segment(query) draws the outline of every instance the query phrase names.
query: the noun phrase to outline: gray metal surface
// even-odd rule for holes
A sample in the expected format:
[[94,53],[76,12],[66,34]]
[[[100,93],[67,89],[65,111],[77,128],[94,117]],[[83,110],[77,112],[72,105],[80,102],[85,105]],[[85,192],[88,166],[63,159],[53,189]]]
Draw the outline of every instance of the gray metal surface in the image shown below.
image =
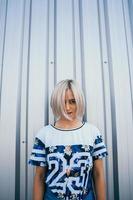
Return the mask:
[[133,147],[132,143],[133,139],[133,55],[133,0],[46,0],[0,0],[0,139],[0,200],[28,200],[32,199],[32,190],[34,169],[27,165],[36,132],[43,126],[54,121],[49,102],[51,94],[55,84],[59,81],[66,78],[73,78],[78,80],[86,96],[86,110],[84,119],[96,125],[102,131],[107,146],[109,155],[105,162],[105,171],[107,194],[107,200],[133,200],[133,175],[132,171],[133,161]]

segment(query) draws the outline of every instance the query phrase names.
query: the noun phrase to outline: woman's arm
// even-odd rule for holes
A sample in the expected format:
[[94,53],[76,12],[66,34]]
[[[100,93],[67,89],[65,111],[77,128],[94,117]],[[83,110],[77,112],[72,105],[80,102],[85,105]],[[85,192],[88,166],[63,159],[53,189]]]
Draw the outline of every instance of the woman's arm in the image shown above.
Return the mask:
[[37,166],[36,169],[34,178],[33,191],[33,200],[43,200],[44,193],[45,189],[45,184],[44,180],[46,169],[47,168]]
[[99,159],[94,161],[93,174],[94,183],[96,196],[96,200],[104,200],[106,199],[105,188],[104,172],[103,161],[102,159]]

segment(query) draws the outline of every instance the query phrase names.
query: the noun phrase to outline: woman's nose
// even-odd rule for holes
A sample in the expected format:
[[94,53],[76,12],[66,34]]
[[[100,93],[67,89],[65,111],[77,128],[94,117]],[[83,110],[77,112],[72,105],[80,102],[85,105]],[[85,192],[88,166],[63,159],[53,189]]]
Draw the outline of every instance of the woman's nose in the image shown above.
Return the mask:
[[67,111],[68,110],[69,110],[70,107],[69,102],[66,102],[65,106]]

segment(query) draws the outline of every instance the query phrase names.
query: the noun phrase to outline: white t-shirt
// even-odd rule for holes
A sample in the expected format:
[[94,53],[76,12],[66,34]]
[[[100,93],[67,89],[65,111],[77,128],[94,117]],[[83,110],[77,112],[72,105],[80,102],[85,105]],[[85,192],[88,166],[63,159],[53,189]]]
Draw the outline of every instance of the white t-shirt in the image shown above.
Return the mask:
[[93,191],[92,182],[92,175],[93,161],[97,159],[101,159],[108,154],[100,132],[98,128],[91,124],[85,121],[81,127],[73,129],[69,129],[65,130],[57,128],[50,124],[40,129],[35,138],[35,142],[32,151],[29,163],[30,164],[43,167],[47,166],[47,170],[45,183],[52,193],[57,199],[65,199],[63,200],[72,199],[83,200],[89,193]]

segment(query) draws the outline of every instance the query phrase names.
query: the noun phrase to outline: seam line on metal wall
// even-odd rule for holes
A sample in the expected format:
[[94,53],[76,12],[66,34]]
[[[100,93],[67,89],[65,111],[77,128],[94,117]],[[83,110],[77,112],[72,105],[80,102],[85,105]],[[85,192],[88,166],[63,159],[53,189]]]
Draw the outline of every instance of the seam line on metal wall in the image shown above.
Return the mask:
[[118,162],[118,155],[117,142],[117,138],[116,121],[116,111],[115,104],[114,87],[114,81],[112,65],[112,56],[111,51],[110,34],[109,22],[108,9],[108,2],[106,1],[103,2],[104,6],[105,24],[107,43],[107,47],[109,63],[109,74],[110,88],[111,100],[110,98],[111,104],[111,108],[112,128],[112,138],[113,156],[113,169],[114,187],[114,198],[118,200],[119,200],[119,185]]
[[75,41],[75,12],[74,5],[74,1],[72,1],[72,23],[73,37],[73,72],[74,78],[76,81],[76,54]]
[[19,65],[18,80],[17,98],[17,103],[16,120],[16,144],[15,161],[15,193],[15,198],[16,200],[20,198],[20,156],[21,158],[20,152],[20,148],[21,144],[20,137],[21,115],[21,99],[22,83],[22,76],[23,54],[23,50],[24,34],[24,29],[25,13],[25,8],[26,0],[24,0],[23,6],[22,21],[22,29],[21,36],[20,53],[20,61]]
[[[123,0],[122,1],[122,9],[123,13],[122,11],[123,15],[124,30],[125,34],[126,46],[127,59],[128,65],[129,81],[129,84],[131,96],[131,100],[132,114],[132,118],[133,116],[133,97],[131,85],[131,73],[130,69],[131,65],[130,67],[129,53],[128,42],[127,37],[126,24],[125,13]],[[130,157],[129,159],[129,154],[127,155],[128,159],[128,170],[129,184],[131,186],[131,175],[130,177],[129,163]],[[126,138],[127,140],[127,144],[128,144],[129,139],[128,137],[128,133]],[[131,187],[128,189],[130,190],[130,200],[131,198]],[[127,145],[128,152],[129,152],[129,145]],[[132,119],[133,121],[133,118]]]
[[[105,142],[107,145],[107,125],[106,118],[107,118],[106,114],[106,110],[105,95],[105,79],[104,75],[103,60],[103,54],[102,39],[101,25],[100,21],[101,23],[100,11],[99,4],[99,0],[97,0],[97,6],[98,18],[98,22],[99,36],[100,50],[101,66],[102,82],[102,88],[103,92],[102,90],[103,105],[103,111],[104,115],[103,113],[104,122],[105,138]],[[108,178],[107,173],[108,175],[107,170],[108,164],[107,159],[105,160],[106,166],[106,177],[107,183],[109,179]],[[107,191],[107,198],[109,193],[108,191],[108,187],[106,187]]]
[[0,85],[0,121],[1,119],[1,107],[2,93],[2,89],[3,91],[2,86],[3,80],[2,82],[3,78],[3,74],[4,60],[5,46],[6,32],[7,18],[8,3],[8,0],[6,0],[6,4],[5,15],[4,30],[3,35],[3,41],[2,54],[1,69],[1,73],[0,71],[1,75],[0,78],[1,76]]
[[[122,6],[124,15],[123,19],[124,17],[124,23],[125,31],[126,43],[127,53],[128,63],[129,77],[130,87],[131,97],[132,111],[132,118],[133,116],[133,90],[131,73],[133,73],[131,71],[131,67],[132,67],[130,62],[129,55],[128,40],[127,39],[126,24],[125,26],[126,22],[125,18],[124,5],[123,0],[122,1]],[[133,42],[133,27],[132,26],[133,24],[130,23],[130,29],[132,33],[131,36]],[[130,14],[129,3],[128,6],[129,17],[130,19]],[[132,45],[133,47],[133,43],[132,41]],[[133,9],[133,4],[132,7]]]
[[83,10],[82,5],[82,1],[80,0],[78,1],[79,5],[79,19],[80,33],[79,32],[80,36],[80,40],[81,54],[81,66],[82,72],[81,70],[82,80],[82,86],[84,93],[85,97],[85,101],[86,107],[84,116],[83,120],[85,121],[87,118],[87,114],[86,110],[87,110],[86,91],[85,76],[85,67],[84,58],[85,60],[84,53],[84,41],[83,26],[83,17],[82,8]]
[[132,46],[133,44],[133,13],[132,15],[133,11],[132,13],[133,7],[133,1],[132,0],[128,0],[128,6],[129,12],[130,22],[131,32]]
[[[49,11],[50,7],[49,3],[51,2],[47,1],[47,25],[46,40],[46,75],[43,76],[46,77],[46,81],[44,82],[45,86],[45,92],[47,101],[46,102],[47,106],[46,104],[46,112],[45,114],[45,109],[44,112],[44,117],[45,115],[47,112],[45,123],[48,124],[49,120],[48,114],[49,112],[49,105],[48,107],[49,101],[49,96],[48,92],[49,88],[49,79],[48,81],[49,73]],[[47,88],[46,86],[47,84]],[[45,99],[45,96],[44,97]]]
[[30,47],[31,43],[31,29],[32,13],[32,0],[30,0],[29,17],[28,38],[28,48],[27,63],[27,82],[26,86],[27,84],[26,93],[26,142],[27,140],[26,145],[26,151],[25,164],[26,162],[25,170],[26,174],[25,187],[25,200],[27,200],[28,194],[28,168],[27,163],[28,157],[27,153],[28,155],[28,124],[29,108],[29,103],[28,105],[29,101],[29,78],[30,62],[30,53],[31,45]]
[[57,50],[56,52],[57,46],[57,1],[55,0],[54,3],[54,86],[56,84],[57,80]]

